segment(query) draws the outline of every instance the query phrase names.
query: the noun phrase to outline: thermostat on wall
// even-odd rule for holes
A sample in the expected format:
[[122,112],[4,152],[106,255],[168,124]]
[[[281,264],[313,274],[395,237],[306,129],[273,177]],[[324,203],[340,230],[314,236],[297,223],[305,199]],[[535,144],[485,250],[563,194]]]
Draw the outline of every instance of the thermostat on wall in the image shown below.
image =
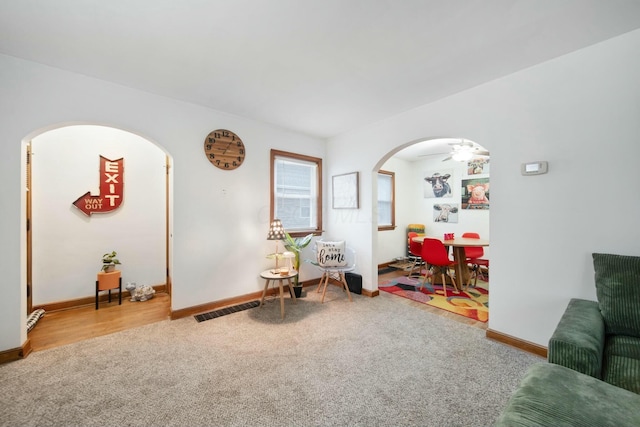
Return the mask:
[[536,162],[529,162],[521,164],[521,175],[537,175],[547,173],[548,169],[548,161],[538,161]]

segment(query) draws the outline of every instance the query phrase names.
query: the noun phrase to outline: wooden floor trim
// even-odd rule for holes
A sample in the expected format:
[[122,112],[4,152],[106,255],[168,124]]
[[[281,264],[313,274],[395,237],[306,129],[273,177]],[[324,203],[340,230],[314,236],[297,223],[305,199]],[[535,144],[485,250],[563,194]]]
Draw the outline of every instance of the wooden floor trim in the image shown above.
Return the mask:
[[548,348],[525,340],[524,340],[505,334],[490,329],[486,329],[486,338],[494,340],[502,343],[519,349],[542,357],[546,359]]
[[[261,299],[263,290],[256,292],[226,299],[211,302],[199,305],[171,311],[170,318],[171,320],[175,320],[186,317],[212,311],[229,306],[241,304],[256,300],[257,299]],[[319,283],[319,279],[304,281],[303,287],[308,287],[316,285]],[[277,288],[270,288],[266,294],[270,296],[276,294]],[[286,293],[288,293],[288,285],[284,285],[283,287]]]
[[[0,352],[0,363],[10,362],[24,358],[31,352],[79,341],[83,339],[115,332],[128,328],[143,325],[160,320],[176,319],[211,311],[231,305],[261,299],[261,291],[238,297],[214,302],[171,312],[170,295],[160,292],[149,302],[142,304],[123,300],[123,304],[119,305],[117,300],[110,304],[104,304],[99,311],[92,307],[94,298],[86,298],[85,307],[79,307],[75,310],[69,310],[75,303],[65,302],[54,311],[52,306],[47,306],[47,314],[29,333],[28,338],[22,346]],[[403,303],[476,327],[485,329],[485,337],[512,347],[546,358],[548,348],[493,330],[487,329],[487,324],[469,319],[446,311],[408,300],[401,299]],[[319,284],[319,279],[304,281],[304,286],[312,289]],[[369,297],[379,296],[380,292],[363,289],[362,294]],[[390,272],[378,277],[395,277],[403,272]],[[276,293],[277,289],[271,288],[270,294]]]
[[[32,310],[42,309],[46,312],[51,312],[55,311],[72,309],[89,305],[95,305],[95,295],[90,297],[86,297],[63,301],[43,304],[35,305]],[[154,285],[153,288],[157,293],[162,293],[166,292],[167,287],[164,283],[160,285]],[[99,297],[98,298],[100,303],[108,300],[109,296],[105,291],[100,291]],[[125,299],[130,297],[130,292],[122,288],[122,298]],[[112,300],[118,298],[117,288],[112,290],[111,295]]]
[[32,351],[31,344],[28,338],[22,346],[23,347],[11,349],[0,352],[0,364],[16,361],[20,359],[26,358]]

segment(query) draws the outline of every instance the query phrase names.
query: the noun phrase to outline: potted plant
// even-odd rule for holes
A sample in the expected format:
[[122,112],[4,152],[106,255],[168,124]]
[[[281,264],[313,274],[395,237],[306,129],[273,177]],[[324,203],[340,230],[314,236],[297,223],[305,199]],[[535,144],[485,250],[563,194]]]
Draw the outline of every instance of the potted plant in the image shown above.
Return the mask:
[[[300,254],[302,249],[309,245],[313,236],[313,232],[303,237],[292,238],[292,236],[287,232],[285,232],[285,237],[284,244],[286,249],[294,253],[295,257],[293,261],[294,270],[299,271],[300,263]],[[302,287],[299,283],[299,275],[293,278],[294,290],[297,298],[301,295],[301,291]]]
[[111,272],[115,270],[115,265],[117,264],[121,264],[121,262],[116,258],[117,254],[115,250],[110,253],[105,253],[102,257],[102,261],[103,265],[101,270],[105,272]]

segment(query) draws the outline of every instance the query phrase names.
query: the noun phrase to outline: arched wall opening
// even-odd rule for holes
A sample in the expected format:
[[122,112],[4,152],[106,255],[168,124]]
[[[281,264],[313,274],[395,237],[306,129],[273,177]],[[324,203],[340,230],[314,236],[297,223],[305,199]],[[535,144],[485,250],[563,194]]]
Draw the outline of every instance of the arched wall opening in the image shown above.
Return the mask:
[[[22,239],[22,252],[27,258],[25,279],[31,290],[25,309],[61,302],[81,301],[94,296],[96,275],[102,266],[101,258],[104,253],[116,251],[121,264],[123,290],[126,282],[134,282],[138,285],[165,285],[170,289],[171,238],[171,158],[160,146],[147,138],[128,131],[109,126],[73,123],[56,125],[36,131],[23,140],[23,151],[29,151],[30,167],[25,163],[25,175],[30,169],[30,193],[31,205],[30,213],[25,208],[24,217],[29,217],[31,239]],[[82,209],[75,201],[92,199],[93,203],[107,205],[111,199],[102,194],[100,170],[101,156],[114,161],[122,158],[122,174],[111,173],[111,182],[122,179],[122,200],[117,208],[100,213]]]
[[[426,225],[426,235],[440,237],[445,233],[453,233],[459,236],[468,231],[478,232],[483,239],[490,239],[489,209],[466,209],[465,199],[466,185],[478,181],[489,181],[490,175],[489,160],[486,156],[484,168],[472,170],[470,166],[473,160],[462,162],[446,159],[450,153],[438,151],[436,155],[428,146],[434,146],[445,137],[428,137],[402,144],[385,154],[372,168],[372,219],[373,223],[372,252],[375,265],[387,264],[397,258],[405,257],[407,225],[418,223]],[[377,202],[378,198],[377,175],[381,169],[395,173],[395,230],[378,231]],[[451,193],[448,197],[438,198],[427,192],[429,184],[423,178],[433,172],[448,173],[452,175],[447,181],[451,188]],[[445,221],[435,221],[435,212],[434,205],[442,203],[457,207],[458,213]],[[410,147],[413,154],[419,144],[424,145],[426,151],[432,154],[410,160],[402,159],[397,154]],[[485,247],[485,258],[490,258],[490,247]],[[377,289],[377,275],[373,275],[375,281]]]

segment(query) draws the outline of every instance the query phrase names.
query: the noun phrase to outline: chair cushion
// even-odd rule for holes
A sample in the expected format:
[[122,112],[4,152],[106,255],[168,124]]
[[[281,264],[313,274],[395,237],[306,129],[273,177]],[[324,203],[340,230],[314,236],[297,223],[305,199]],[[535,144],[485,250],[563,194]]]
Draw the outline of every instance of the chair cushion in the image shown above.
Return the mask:
[[604,359],[603,364],[602,379],[609,383],[636,393],[640,395],[640,338],[621,335],[614,335],[607,338],[604,350]]
[[595,273],[595,282],[599,307],[605,321],[605,330],[607,335],[624,335],[640,337],[640,257],[610,254],[592,253]]
[[345,241],[317,241],[317,261],[319,266],[324,267],[342,267],[347,265],[346,256],[346,246]]

